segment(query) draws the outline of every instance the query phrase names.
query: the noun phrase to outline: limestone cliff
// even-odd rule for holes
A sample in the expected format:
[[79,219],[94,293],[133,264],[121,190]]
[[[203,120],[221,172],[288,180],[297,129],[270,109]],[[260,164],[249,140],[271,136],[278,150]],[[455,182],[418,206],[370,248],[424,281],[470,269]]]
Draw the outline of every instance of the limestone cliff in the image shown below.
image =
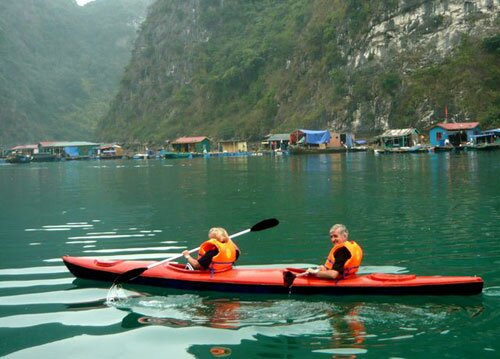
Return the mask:
[[444,117],[445,105],[456,120],[480,120],[486,127],[499,125],[500,110],[498,88],[499,79],[499,0],[466,1],[450,0],[437,1],[407,0],[371,1],[309,0],[261,1],[231,0],[158,0],[151,9],[139,35],[131,61],[122,80],[120,91],[99,129],[103,139],[118,140],[162,141],[181,135],[203,134],[221,138],[257,138],[270,132],[290,131],[297,127],[338,129],[373,133],[390,127],[415,126],[423,129]]

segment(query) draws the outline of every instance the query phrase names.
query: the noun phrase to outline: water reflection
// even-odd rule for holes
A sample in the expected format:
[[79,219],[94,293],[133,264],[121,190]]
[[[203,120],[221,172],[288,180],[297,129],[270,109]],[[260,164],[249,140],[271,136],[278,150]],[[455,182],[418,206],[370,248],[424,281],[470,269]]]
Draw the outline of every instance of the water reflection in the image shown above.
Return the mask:
[[[428,297],[420,298],[404,303],[392,298],[377,299],[372,301],[358,301],[355,297],[343,298],[314,298],[298,299],[275,297],[260,300],[243,296],[231,298],[223,297],[201,296],[197,294],[165,295],[138,296],[117,301],[112,306],[129,313],[122,319],[122,328],[131,329],[152,326],[175,328],[207,328],[233,331],[237,337],[241,337],[241,343],[229,345],[223,338],[227,335],[211,337],[210,344],[196,344],[189,347],[187,352],[201,358],[219,356],[230,353],[236,357],[251,353],[255,356],[279,356],[286,352],[290,353],[287,357],[308,358],[312,353],[328,355],[335,358],[355,358],[360,354],[367,353],[369,347],[389,341],[405,342],[415,340],[418,336],[450,335],[455,323],[465,319],[471,320],[482,315],[484,308],[481,302],[463,302],[440,298],[435,301]],[[244,334],[247,329],[258,334],[249,338]],[[300,337],[300,345],[294,345],[294,337]],[[258,353],[252,352],[257,347],[264,351]]]
[[[428,297],[405,299],[398,298],[324,297],[234,295],[210,293],[202,295],[196,292],[179,294],[179,291],[156,288],[119,290],[113,303],[106,302],[107,283],[79,280],[75,280],[76,286],[68,290],[0,297],[3,308],[12,307],[13,313],[0,318],[0,324],[7,340],[12,340],[16,330],[23,329],[27,336],[40,339],[18,341],[1,355],[12,353],[12,357],[27,357],[36,353],[53,353],[60,350],[65,352],[67,345],[83,346],[93,344],[84,351],[89,355],[99,356],[99,341],[104,345],[118,334],[136,343],[152,334],[148,341],[152,345],[158,345],[164,349],[204,358],[231,353],[234,357],[279,357],[287,353],[286,357],[299,358],[322,355],[335,358],[356,357],[388,342],[413,343],[423,336],[454,336],[454,328],[465,320],[474,321],[482,317],[484,308],[480,296],[477,302],[461,298],[436,298],[435,302]],[[31,313],[26,314],[20,307],[32,306]],[[43,305],[43,312],[36,310]]]

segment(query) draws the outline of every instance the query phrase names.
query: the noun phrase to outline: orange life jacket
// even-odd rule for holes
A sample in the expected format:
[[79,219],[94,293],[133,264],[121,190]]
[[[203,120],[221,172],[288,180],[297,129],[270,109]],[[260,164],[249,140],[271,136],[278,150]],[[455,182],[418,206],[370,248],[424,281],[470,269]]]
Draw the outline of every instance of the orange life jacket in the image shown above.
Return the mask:
[[236,260],[236,254],[237,248],[230,238],[228,242],[224,243],[221,242],[216,239],[210,239],[201,244],[199,251],[198,259],[202,257],[205,253],[216,248],[218,249],[218,254],[212,258],[212,261],[208,269],[212,272],[218,272],[225,271],[231,269],[233,265]]
[[325,267],[329,270],[332,270],[335,260],[335,254],[339,249],[344,247],[347,248],[351,255],[351,257],[346,262],[344,266],[344,272],[342,277],[345,278],[352,276],[357,272],[361,263],[363,254],[361,247],[357,243],[353,241],[347,241],[340,244],[335,245],[331,250],[325,263]]

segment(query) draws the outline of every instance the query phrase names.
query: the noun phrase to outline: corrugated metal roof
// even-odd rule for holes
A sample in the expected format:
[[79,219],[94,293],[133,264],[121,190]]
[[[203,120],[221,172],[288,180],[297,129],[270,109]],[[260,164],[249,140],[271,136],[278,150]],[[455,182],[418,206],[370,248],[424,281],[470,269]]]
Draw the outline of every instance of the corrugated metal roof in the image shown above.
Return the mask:
[[244,140],[238,140],[234,139],[236,140],[220,140],[219,143],[246,143],[246,141]]
[[273,134],[266,140],[269,141],[289,141],[290,139],[290,134]]
[[100,144],[96,143],[89,142],[83,141],[43,141],[39,143],[42,147],[71,147],[90,146],[97,146]]
[[31,149],[37,149],[38,147],[38,145],[36,144],[29,144],[25,145],[19,145],[11,148],[12,150],[16,150]]
[[208,138],[205,136],[199,136],[197,137],[181,137],[175,140],[172,144],[181,144],[198,143]]
[[460,130],[473,129],[479,126],[479,122],[464,122],[460,123],[439,123],[434,126],[435,127],[440,127],[446,130]]
[[418,131],[416,129],[412,128],[408,128],[404,129],[393,129],[387,130],[382,134],[377,137],[398,137],[405,136],[409,135],[413,133],[418,133]]
[[121,148],[121,146],[116,144],[104,144],[100,146],[100,149],[113,148]]

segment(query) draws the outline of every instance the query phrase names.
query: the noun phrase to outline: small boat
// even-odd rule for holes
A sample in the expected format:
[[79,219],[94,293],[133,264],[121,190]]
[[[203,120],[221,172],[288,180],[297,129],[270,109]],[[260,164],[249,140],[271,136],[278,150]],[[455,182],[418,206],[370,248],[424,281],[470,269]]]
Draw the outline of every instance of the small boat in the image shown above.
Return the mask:
[[477,144],[465,145],[464,148],[466,151],[491,151],[500,149],[500,143],[479,143],[481,144]]
[[435,152],[449,152],[455,149],[454,148],[453,146],[435,146],[431,149]]
[[412,146],[407,149],[406,152],[411,153],[428,153],[429,151],[429,147],[425,145],[418,144],[413,146]]
[[364,146],[356,145],[358,146],[354,146],[347,149],[347,152],[364,152],[368,151],[369,147],[368,146]]
[[14,164],[15,163],[30,163],[31,161],[31,156],[29,155],[22,154],[16,153],[18,154],[14,153],[13,154],[9,154],[6,158],[6,162]]
[[152,159],[150,158],[154,158],[149,155],[150,154],[144,153],[138,153],[133,155],[132,159],[137,160]]
[[339,153],[343,153],[347,152],[347,148],[342,146],[336,147],[321,147],[317,146],[299,145],[289,145],[288,150],[289,154],[320,154]]
[[59,161],[61,160],[60,156],[54,154],[48,153],[34,153],[32,156],[32,162],[52,162]]
[[[482,293],[483,281],[480,277],[466,276],[417,276],[413,274],[384,274],[378,273],[356,276],[352,278],[335,281],[306,276],[296,277],[291,286],[287,286],[284,276],[285,272],[298,274],[303,273],[304,269],[288,268],[234,268],[225,272],[211,273],[207,271],[193,271],[184,269],[184,264],[168,262],[147,270],[129,282],[136,284],[191,290],[205,290],[227,292],[254,293],[341,295],[473,295]],[[112,282],[120,275],[133,269],[144,267],[156,262],[147,261],[103,260],[87,257],[79,257],[63,256],[63,261],[72,274],[79,278]]]
[[164,158],[191,158],[194,156],[189,152],[171,152],[165,151],[160,155]]

